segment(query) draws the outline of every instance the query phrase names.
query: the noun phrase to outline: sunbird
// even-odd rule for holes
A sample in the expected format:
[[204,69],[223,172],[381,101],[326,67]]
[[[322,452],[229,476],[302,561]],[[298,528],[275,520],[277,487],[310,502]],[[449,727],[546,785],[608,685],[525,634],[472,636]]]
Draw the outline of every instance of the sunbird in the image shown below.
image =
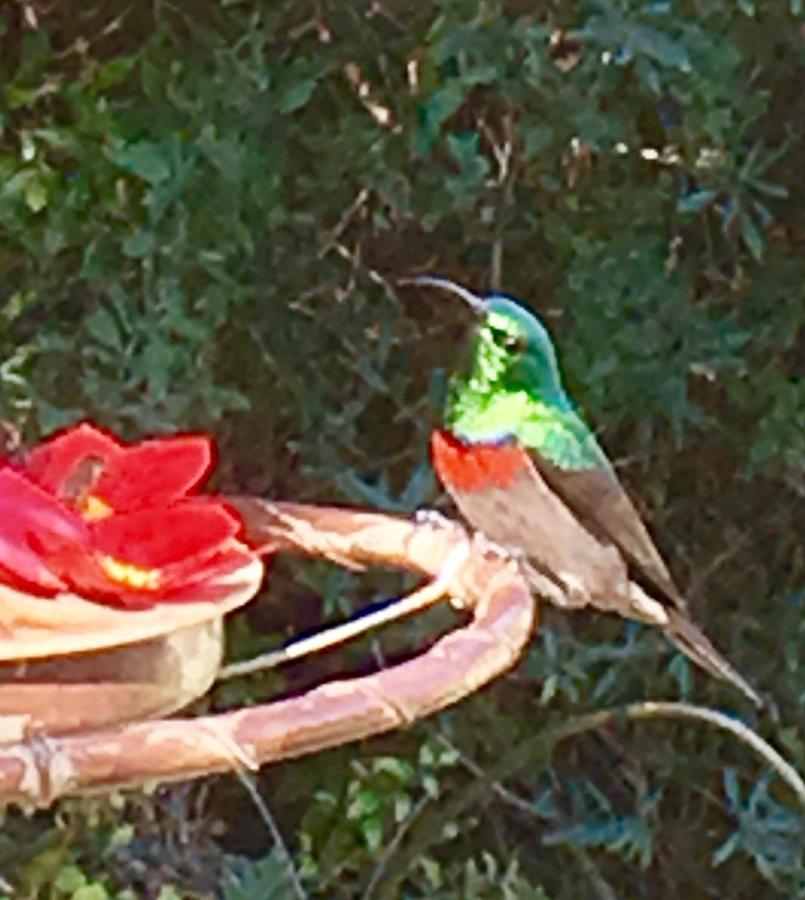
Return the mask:
[[458,284],[440,277],[420,276],[403,282],[444,289],[463,299],[477,316],[467,365],[451,377],[443,424],[431,437],[431,453],[435,471],[467,522],[495,543],[518,552],[537,592],[564,608],[592,607],[660,627],[671,641],[704,670],[735,685],[758,706],[763,706],[759,695],[713,645],[692,620],[686,602],[608,458],[564,390],[552,339],[539,318],[513,299],[496,293],[481,297]]

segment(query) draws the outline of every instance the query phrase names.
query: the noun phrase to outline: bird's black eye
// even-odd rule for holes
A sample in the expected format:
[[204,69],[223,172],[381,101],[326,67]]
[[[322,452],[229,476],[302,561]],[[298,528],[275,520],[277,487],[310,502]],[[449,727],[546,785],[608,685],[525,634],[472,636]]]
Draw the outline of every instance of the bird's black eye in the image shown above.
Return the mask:
[[496,344],[511,353],[523,353],[526,349],[526,340],[524,336],[513,334],[510,332],[502,330],[494,330],[493,335]]

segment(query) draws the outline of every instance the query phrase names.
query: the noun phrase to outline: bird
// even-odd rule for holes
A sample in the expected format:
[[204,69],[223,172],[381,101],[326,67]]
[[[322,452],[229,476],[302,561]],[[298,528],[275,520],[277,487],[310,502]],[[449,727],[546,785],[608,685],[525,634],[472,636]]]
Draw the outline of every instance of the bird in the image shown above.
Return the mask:
[[499,293],[480,296],[447,278],[421,274],[401,282],[448,291],[464,300],[476,317],[469,354],[450,380],[442,424],[430,436],[431,457],[436,474],[468,524],[493,542],[517,552],[537,594],[565,609],[589,607],[656,626],[695,663],[715,677],[730,682],[758,707],[764,706],[758,693],[712,644],[691,617],[687,603],[606,454],[565,391],[553,342],[541,319],[515,299]]

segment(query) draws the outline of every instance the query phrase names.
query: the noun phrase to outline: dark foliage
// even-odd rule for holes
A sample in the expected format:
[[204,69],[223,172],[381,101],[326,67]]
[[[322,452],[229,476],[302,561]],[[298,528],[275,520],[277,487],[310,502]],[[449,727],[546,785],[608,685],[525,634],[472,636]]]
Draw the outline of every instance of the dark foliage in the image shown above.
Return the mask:
[[[429,471],[426,445],[465,326],[460,306],[394,287],[397,276],[426,269],[517,294],[545,317],[558,339],[569,385],[633,490],[710,636],[776,704],[759,728],[801,768],[805,767],[803,533],[805,409],[801,379],[805,251],[805,44],[800,0],[507,2],[303,2],[255,0],[41,5],[19,0],[0,7],[0,414],[19,422],[30,439],[83,416],[132,436],[186,429],[211,430],[220,444],[219,486],[291,499],[346,502],[403,512],[444,502]],[[802,825],[789,794],[732,740],[694,725],[642,723],[568,741],[553,760],[526,749],[529,738],[581,711],[638,699],[681,696],[737,708],[741,699],[688,667],[658,636],[612,618],[550,615],[518,671],[452,712],[405,733],[266,770],[258,779],[308,893],[319,897],[635,898],[805,896]],[[53,815],[7,814],[0,842],[0,871],[13,898],[288,897],[287,867],[236,781],[222,780],[109,803],[69,802]],[[332,568],[283,564],[259,604],[232,623],[232,654],[242,655],[400,589],[399,579],[381,573],[356,579]],[[216,693],[217,705],[255,701],[421,647],[444,617],[391,629],[379,639]]]

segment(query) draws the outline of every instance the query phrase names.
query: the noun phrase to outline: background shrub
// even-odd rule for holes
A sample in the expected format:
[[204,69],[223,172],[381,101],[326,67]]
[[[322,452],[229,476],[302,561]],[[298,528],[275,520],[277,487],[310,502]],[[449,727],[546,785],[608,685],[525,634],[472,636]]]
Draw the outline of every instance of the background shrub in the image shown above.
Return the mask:
[[[460,305],[394,286],[399,275],[430,270],[517,294],[545,317],[557,337],[570,387],[644,511],[709,634],[776,704],[761,729],[803,769],[803,549],[805,426],[802,386],[804,65],[802,3],[704,0],[643,4],[634,0],[380,3],[231,0],[140,4],[5,4],[0,13],[0,413],[20,423],[30,440],[83,416],[133,437],[187,428],[214,432],[222,456],[217,486],[297,499],[354,503],[401,512],[444,502],[427,465],[427,444],[466,325]],[[641,698],[684,696],[738,707],[736,694],[691,669],[658,635],[607,617],[550,615],[517,671],[443,716],[402,733],[267,769],[258,779],[308,893],[323,897],[794,897],[805,891],[802,828],[790,798],[744,749],[708,730],[672,723],[628,726],[569,741],[553,761],[537,756],[492,784],[482,779],[531,735],[584,710]],[[230,778],[107,802],[72,802],[33,818],[9,813],[0,842],[0,870],[12,897],[291,897],[286,862],[256,825],[252,802]],[[232,654],[243,655],[402,588],[398,577],[380,573],[358,579],[325,566],[279,563],[268,595],[232,623]],[[317,660],[216,692],[213,704],[251,702],[408,654],[450,621],[439,613]]]

